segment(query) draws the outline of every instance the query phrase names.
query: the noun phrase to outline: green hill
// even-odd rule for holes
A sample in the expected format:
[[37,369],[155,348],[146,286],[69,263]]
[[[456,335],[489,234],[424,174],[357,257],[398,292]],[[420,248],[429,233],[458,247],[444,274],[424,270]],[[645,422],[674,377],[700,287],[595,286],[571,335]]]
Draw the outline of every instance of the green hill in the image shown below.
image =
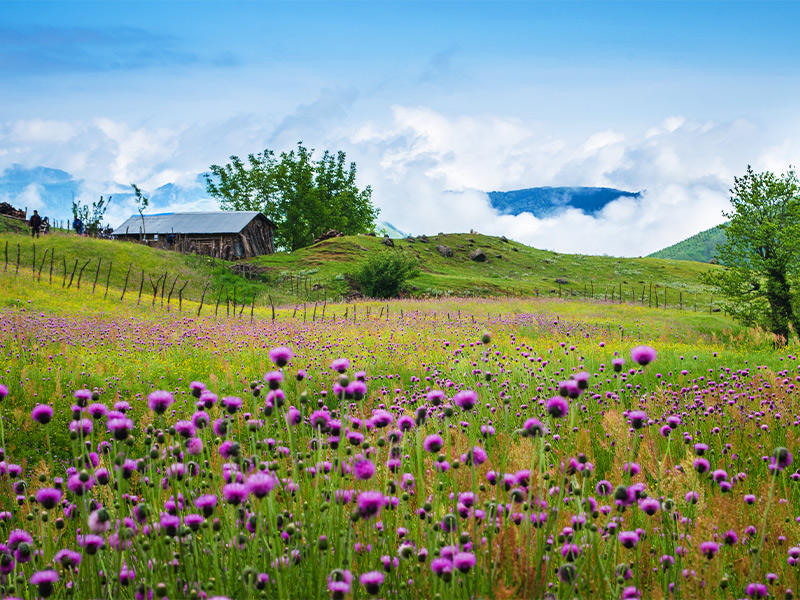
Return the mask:
[[[551,296],[619,299],[620,289],[626,301],[662,306],[666,287],[668,305],[693,305],[696,296],[699,304],[708,303],[708,292],[700,282],[700,274],[715,266],[694,262],[648,258],[624,258],[563,254],[532,248],[508,239],[475,234],[441,234],[424,241],[393,240],[393,247],[384,246],[380,237],[350,236],[330,239],[292,253],[282,252],[245,261],[231,262],[155,249],[135,243],[86,238],[70,233],[55,233],[33,240],[28,235],[0,227],[0,258],[5,272],[16,272],[18,250],[20,277],[33,275],[55,287],[76,289],[80,277],[82,290],[94,287],[94,281],[104,291],[106,280],[119,298],[127,277],[127,294],[153,298],[154,285],[162,278],[160,294],[174,290],[173,302],[181,288],[183,299],[199,299],[205,289],[211,299],[236,289],[237,299],[250,303],[255,294],[257,304],[293,305],[299,302],[332,301],[357,295],[350,275],[369,254],[384,251],[408,253],[418,261],[422,273],[408,284],[405,296]],[[470,257],[480,250],[483,260],[474,260]]]
[[720,225],[699,233],[673,245],[653,253],[648,257],[687,261],[708,262],[715,257],[717,245],[725,241],[725,233]]

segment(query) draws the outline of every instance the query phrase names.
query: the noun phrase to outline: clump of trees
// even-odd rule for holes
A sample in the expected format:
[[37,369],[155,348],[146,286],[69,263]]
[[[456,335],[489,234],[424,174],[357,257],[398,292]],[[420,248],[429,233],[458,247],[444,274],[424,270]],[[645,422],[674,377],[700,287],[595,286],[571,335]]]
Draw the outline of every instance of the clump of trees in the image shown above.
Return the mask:
[[749,165],[744,176],[735,178],[731,196],[732,211],[722,213],[730,221],[722,226],[726,234],[726,241],[717,247],[717,259],[724,269],[707,273],[703,279],[730,300],[729,311],[740,322],[749,326],[760,326],[775,334],[779,345],[788,342],[791,329],[800,333],[800,316],[796,307],[798,275],[800,268],[800,183],[793,168],[780,176],[770,172],[756,173]]
[[409,280],[419,275],[420,271],[417,261],[411,257],[398,252],[388,251],[383,251],[371,255],[363,262],[359,266],[352,276],[363,294],[372,298],[390,298],[398,296],[404,284]]
[[79,219],[83,224],[84,232],[91,236],[97,236],[102,229],[102,222],[111,200],[112,196],[110,196],[106,199],[101,195],[99,201],[92,203],[91,207],[87,204],[82,205],[73,200],[72,205],[72,209],[73,219]]
[[205,176],[208,194],[219,200],[223,210],[248,211],[259,211],[276,223],[275,241],[277,247],[289,250],[296,250],[310,245],[314,239],[333,228],[347,235],[372,231],[379,210],[372,205],[372,189],[368,186],[362,190],[356,184],[356,166],[354,162],[347,164],[345,152],[324,152],[321,158],[314,160],[313,151],[306,148],[300,142],[295,150],[281,153],[279,158],[270,150],[248,155],[246,161],[231,155],[229,163],[223,166],[213,165]]

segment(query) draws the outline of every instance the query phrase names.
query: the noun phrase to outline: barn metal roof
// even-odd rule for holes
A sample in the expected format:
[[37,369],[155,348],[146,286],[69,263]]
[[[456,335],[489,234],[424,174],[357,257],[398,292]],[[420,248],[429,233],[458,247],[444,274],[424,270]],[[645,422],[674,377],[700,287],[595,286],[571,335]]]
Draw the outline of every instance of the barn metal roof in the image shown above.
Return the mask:
[[[147,234],[214,234],[237,233],[244,229],[253,219],[260,216],[270,222],[260,212],[254,211],[213,211],[211,212],[187,212],[144,215],[144,229]],[[142,228],[142,217],[138,215],[133,215],[115,229],[112,235],[138,235]]]

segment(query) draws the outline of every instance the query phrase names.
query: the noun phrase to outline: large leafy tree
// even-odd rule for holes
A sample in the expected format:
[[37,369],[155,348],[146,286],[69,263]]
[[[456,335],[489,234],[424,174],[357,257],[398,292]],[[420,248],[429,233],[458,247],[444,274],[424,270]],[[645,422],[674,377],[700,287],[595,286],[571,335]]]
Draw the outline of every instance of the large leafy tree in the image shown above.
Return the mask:
[[314,239],[329,229],[336,229],[347,235],[369,232],[372,228],[379,211],[371,204],[372,189],[368,186],[361,191],[356,184],[356,163],[347,164],[345,152],[340,151],[335,154],[326,151],[319,160],[314,160],[312,152],[299,143],[295,150],[281,153],[278,159],[271,150],[249,155],[245,161],[236,156],[231,156],[228,165],[211,165],[209,174],[205,175],[208,193],[219,200],[223,210],[250,211],[261,211],[277,225],[275,237],[277,247],[294,250],[310,245]]
[[769,172],[755,173],[749,165],[746,174],[736,178],[731,193],[732,211],[722,213],[730,221],[723,226],[727,240],[717,248],[717,257],[724,269],[706,274],[706,281],[729,299],[731,312],[742,324],[761,326],[775,334],[780,344],[789,340],[790,327],[800,333],[800,321],[795,303],[795,285],[800,263],[800,183],[793,168],[780,176]]

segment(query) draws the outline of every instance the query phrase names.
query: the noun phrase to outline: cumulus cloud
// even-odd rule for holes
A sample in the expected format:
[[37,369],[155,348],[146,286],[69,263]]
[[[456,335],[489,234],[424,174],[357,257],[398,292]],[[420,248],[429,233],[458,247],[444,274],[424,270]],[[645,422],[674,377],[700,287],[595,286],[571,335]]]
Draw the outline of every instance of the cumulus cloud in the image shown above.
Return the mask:
[[[745,119],[724,122],[700,121],[673,114],[638,131],[601,128],[568,139],[544,124],[495,114],[452,115],[424,106],[393,106],[388,113],[367,120],[359,111],[359,96],[353,89],[323,90],[318,100],[270,122],[255,115],[239,115],[211,121],[158,127],[103,118],[82,122],[19,120],[0,125],[0,171],[14,164],[62,169],[82,182],[79,199],[89,203],[105,193],[121,195],[109,211],[109,220],[118,222],[135,212],[128,185],[133,181],[149,192],[174,182],[177,191],[158,210],[209,209],[217,204],[205,198],[200,174],[212,163],[226,163],[230,154],[245,155],[268,147],[277,151],[290,149],[298,139],[320,151],[342,149],[358,164],[360,185],[371,184],[382,218],[411,233],[475,231],[505,236],[536,246],[566,252],[635,256],[647,254],[721,222],[734,176],[742,174],[749,162],[757,169],[785,170],[800,148],[792,131],[769,134],[761,124]],[[601,186],[643,192],[640,198],[620,198],[592,217],[573,209],[540,220],[529,214],[501,215],[491,207],[486,191],[502,191],[539,186]],[[29,206],[35,206],[37,187],[25,191]]]

